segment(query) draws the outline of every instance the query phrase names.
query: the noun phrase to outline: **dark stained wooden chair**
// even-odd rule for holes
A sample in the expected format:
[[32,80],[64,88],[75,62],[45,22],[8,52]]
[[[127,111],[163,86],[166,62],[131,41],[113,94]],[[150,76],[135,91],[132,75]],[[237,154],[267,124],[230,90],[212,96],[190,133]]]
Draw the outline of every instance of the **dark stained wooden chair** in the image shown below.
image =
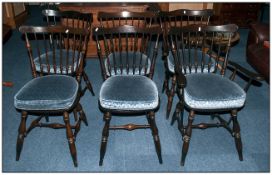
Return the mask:
[[[122,26],[109,28],[95,28],[93,32],[96,39],[99,58],[104,81],[100,90],[99,103],[99,108],[103,111],[105,124],[102,134],[99,165],[102,166],[105,153],[109,134],[109,130],[124,129],[130,131],[137,129],[150,128],[153,136],[157,154],[160,164],[162,162],[160,142],[157,127],[155,121],[155,111],[159,106],[159,100],[158,91],[156,86],[152,79],[154,72],[155,65],[158,49],[159,38],[162,31],[160,27],[142,28],[138,28],[133,26],[126,25]],[[110,121],[113,114],[124,114],[128,115],[143,114],[147,115],[148,124],[129,124],[118,126],[110,126]],[[100,46],[102,45],[106,46],[103,48]],[[132,47],[128,47],[130,43]]]
[[[88,29],[90,32],[92,27],[93,15],[90,13],[82,13],[75,11],[59,11],[50,9],[46,9],[42,11],[42,13],[46,19],[47,24],[48,26],[55,25],[61,25],[76,28],[81,28]],[[86,73],[83,68],[82,76],[86,84],[86,86],[82,91],[82,95],[84,94],[87,89],[91,92],[93,96],[95,95],[90,81]],[[86,53],[85,51],[84,57],[86,57]],[[84,64],[85,66],[85,62],[84,60]]]
[[[16,160],[19,160],[21,151],[23,146],[24,139],[31,130],[36,127],[46,127],[56,129],[65,128],[71,155],[73,160],[74,166],[78,165],[77,160],[77,156],[75,144],[75,139],[80,129],[81,121],[88,125],[85,114],[79,102],[81,94],[80,82],[83,69],[84,54],[85,52],[89,31],[85,29],[78,29],[61,26],[51,26],[47,27],[21,26],[19,29],[24,35],[31,65],[33,79],[21,88],[14,98],[14,106],[22,113],[21,121],[18,132]],[[64,124],[58,123],[45,123],[39,122],[44,118],[48,121],[48,116],[58,116],[63,115]],[[37,119],[33,120],[28,128],[26,126],[26,121],[28,114],[36,115]],[[69,115],[72,111],[74,115],[75,124],[71,126]],[[73,74],[76,78],[72,77]]]
[[[210,18],[213,14],[213,10],[209,9],[201,10],[194,10],[181,9],[177,10],[168,12],[161,12],[160,15],[160,23],[161,23],[164,30],[164,36],[163,53],[163,57],[165,69],[165,77],[163,85],[162,92],[164,92],[165,91],[168,98],[168,101],[166,111],[166,118],[168,119],[171,111],[173,99],[175,94],[176,80],[176,78],[174,68],[174,63],[173,58],[169,57],[167,57],[169,51],[168,46],[167,39],[168,33],[171,27],[182,27],[190,25],[208,25],[209,23]],[[170,80],[171,86],[169,90],[169,78]]]
[[157,20],[157,16],[156,13],[148,11],[149,12],[135,12],[124,11],[120,12],[99,12],[97,17],[100,23],[100,27],[108,28],[120,26],[125,25],[129,25],[139,27],[150,27],[156,24]]
[[[234,138],[236,147],[240,160],[243,161],[242,148],[242,144],[239,124],[237,118],[237,113],[244,106],[246,98],[246,93],[253,81],[263,80],[263,77],[249,71],[237,64],[228,60],[230,52],[231,39],[239,27],[233,24],[219,26],[201,26],[172,27],[169,32],[169,43],[171,47],[171,53],[174,59],[177,82],[177,92],[179,99],[172,121],[178,120],[178,126],[183,138],[183,142],[181,164],[183,167],[187,153],[192,133],[192,129],[196,128],[201,129],[205,129],[211,127],[224,127]],[[219,123],[205,123],[193,124],[194,119],[196,114],[210,115],[214,118],[218,119]],[[238,85],[238,81],[234,81],[239,73],[245,76],[246,85],[243,89]],[[184,126],[183,117],[183,113],[185,107],[189,112],[188,123]],[[230,113],[230,119],[226,120],[221,116]],[[225,53],[222,56],[222,47]]]

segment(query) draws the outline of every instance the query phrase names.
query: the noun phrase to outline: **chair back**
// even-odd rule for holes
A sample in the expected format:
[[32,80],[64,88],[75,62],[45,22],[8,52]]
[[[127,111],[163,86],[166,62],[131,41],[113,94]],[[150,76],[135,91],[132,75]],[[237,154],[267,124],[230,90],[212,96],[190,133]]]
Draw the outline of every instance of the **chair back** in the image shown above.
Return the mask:
[[[208,73],[212,72],[216,73],[219,69],[221,75],[224,75],[228,60],[230,49],[231,39],[234,34],[238,29],[238,26],[234,24],[227,25],[213,26],[193,25],[184,27],[173,27],[170,29],[168,37],[175,63],[175,71],[185,74],[192,73]],[[222,54],[222,50],[224,50],[224,54]]]
[[126,25],[118,27],[106,28],[102,27],[94,29],[93,33],[95,36],[102,73],[105,80],[107,77],[115,75],[145,75],[151,78],[153,77],[155,63],[158,51],[159,38],[162,31],[160,27],[140,28],[133,26]]
[[48,26],[53,25],[57,25],[61,24],[62,25],[71,27],[76,28],[85,28],[90,29],[93,19],[93,15],[90,13],[82,13],[75,11],[59,11],[48,9],[46,9],[42,11],[42,13],[46,18],[46,19]]
[[168,53],[168,48],[169,44],[166,42],[168,41],[167,38],[168,33],[171,27],[182,27],[190,25],[208,25],[209,23],[210,18],[213,14],[213,10],[209,9],[199,10],[177,9],[179,10],[176,10],[168,12],[163,12],[165,11],[160,12],[160,22],[162,27],[164,31],[164,54],[167,55]]
[[120,12],[99,12],[98,15],[98,19],[100,23],[100,27],[110,28],[111,27],[116,27],[124,25],[129,25],[139,27],[151,27],[156,21],[157,16],[156,13],[152,12],[135,12],[124,11]]
[[78,79],[81,75],[83,67],[83,63],[84,55],[86,48],[88,33],[88,29],[80,29],[72,28],[61,26],[49,26],[45,27],[35,26],[21,26],[19,29],[20,32],[24,34],[25,38],[26,45],[28,52],[32,70],[33,77],[41,76],[48,74],[64,74],[69,75],[76,74]]
[[168,12],[161,12],[161,16],[160,14],[161,19],[164,24],[165,29],[169,29],[171,27],[178,27],[191,25],[196,24],[194,25],[199,24],[208,25],[209,23],[210,18],[213,14],[213,10],[211,9],[197,10],[179,9],[177,10],[176,10]]

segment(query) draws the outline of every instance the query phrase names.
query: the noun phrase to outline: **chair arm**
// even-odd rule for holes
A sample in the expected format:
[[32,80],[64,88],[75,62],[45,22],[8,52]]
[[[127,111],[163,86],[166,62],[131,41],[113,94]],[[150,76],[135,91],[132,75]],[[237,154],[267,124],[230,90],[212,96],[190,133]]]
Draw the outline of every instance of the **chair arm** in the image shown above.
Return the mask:
[[262,76],[262,75],[254,73],[243,67],[237,63],[232,61],[228,61],[228,66],[230,66],[234,69],[237,70],[245,75],[249,78],[257,81],[262,81],[266,79]]
[[184,74],[180,73],[176,75],[177,83],[178,88],[181,89],[185,87],[186,85],[186,78]]

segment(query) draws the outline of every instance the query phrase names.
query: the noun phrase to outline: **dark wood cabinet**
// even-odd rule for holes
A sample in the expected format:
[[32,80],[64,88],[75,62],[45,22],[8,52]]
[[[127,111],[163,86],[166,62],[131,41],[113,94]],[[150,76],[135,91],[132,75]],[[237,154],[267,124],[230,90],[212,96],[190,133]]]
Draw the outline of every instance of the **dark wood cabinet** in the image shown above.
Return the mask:
[[213,22],[217,24],[227,24],[232,23],[236,24],[241,28],[246,28],[248,27],[250,23],[259,21],[258,20],[261,12],[261,7],[262,3],[215,3],[214,2],[213,7],[215,13]]

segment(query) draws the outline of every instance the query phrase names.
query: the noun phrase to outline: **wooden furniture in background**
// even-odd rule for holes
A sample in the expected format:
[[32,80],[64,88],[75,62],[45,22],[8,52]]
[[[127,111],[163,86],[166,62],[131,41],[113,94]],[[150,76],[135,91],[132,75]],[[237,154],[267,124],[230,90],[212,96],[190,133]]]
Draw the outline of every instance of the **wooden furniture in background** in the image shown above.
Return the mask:
[[2,3],[3,11],[2,10],[3,19],[3,23],[10,26],[14,29],[22,24],[26,19],[27,15],[27,11],[24,3]]
[[182,9],[197,10],[212,9],[213,7],[213,3],[198,3],[190,2],[192,3],[176,2],[175,3],[169,2],[171,3],[158,3],[158,5],[162,11],[173,11],[178,9]]
[[261,12],[261,7],[262,3],[213,3],[213,7],[215,14],[214,14],[216,17],[214,22],[218,24],[227,24],[232,23],[236,24],[241,28],[245,28],[249,27],[249,24],[253,22],[257,22],[259,18],[259,16]]
[[[99,11],[100,12],[119,12],[123,11],[138,12],[143,12],[147,11],[150,6],[149,4],[145,3],[61,3],[59,6],[59,10],[62,11],[77,11],[83,13],[92,13],[93,15],[93,27],[99,26],[99,22],[97,16]],[[88,44],[88,47],[86,56],[89,57],[97,58],[97,55],[96,44],[93,40],[92,36],[92,32],[90,35],[90,40]]]

